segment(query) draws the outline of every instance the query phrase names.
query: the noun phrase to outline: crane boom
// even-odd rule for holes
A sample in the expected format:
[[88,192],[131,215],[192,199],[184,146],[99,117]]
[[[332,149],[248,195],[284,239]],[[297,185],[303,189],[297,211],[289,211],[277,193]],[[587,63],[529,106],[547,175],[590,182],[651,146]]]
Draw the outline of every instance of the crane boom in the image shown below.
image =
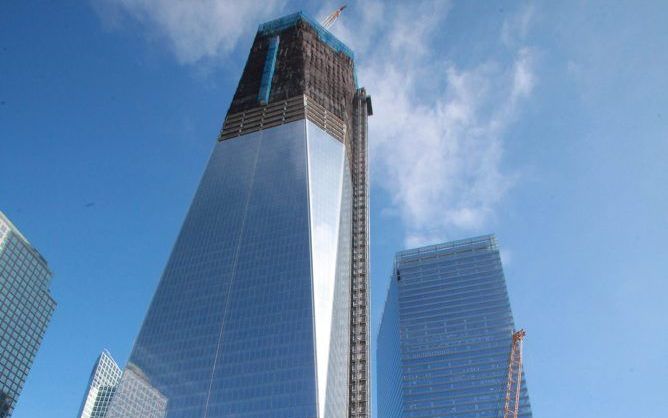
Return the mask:
[[324,28],[328,29],[332,26],[341,14],[343,10],[348,6],[344,4],[344,5],[339,8],[333,12],[323,20],[322,25]]
[[508,374],[507,378],[503,418],[518,418],[521,389],[522,373],[522,346],[523,340],[526,334],[525,330],[521,329],[513,333],[511,350],[508,365]]

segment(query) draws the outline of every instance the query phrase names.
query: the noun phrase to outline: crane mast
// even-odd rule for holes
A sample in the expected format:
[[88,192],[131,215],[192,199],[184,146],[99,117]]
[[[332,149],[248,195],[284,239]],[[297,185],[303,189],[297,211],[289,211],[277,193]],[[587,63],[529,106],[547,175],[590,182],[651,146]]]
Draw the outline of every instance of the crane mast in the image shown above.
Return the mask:
[[343,10],[348,6],[344,5],[339,8],[333,12],[323,20],[322,25],[324,28],[329,29],[335,22],[341,14]]
[[523,340],[526,334],[525,330],[521,329],[513,333],[512,338],[512,343],[508,366],[508,373],[506,385],[504,408],[504,418],[518,418],[521,388],[522,374],[522,348]]

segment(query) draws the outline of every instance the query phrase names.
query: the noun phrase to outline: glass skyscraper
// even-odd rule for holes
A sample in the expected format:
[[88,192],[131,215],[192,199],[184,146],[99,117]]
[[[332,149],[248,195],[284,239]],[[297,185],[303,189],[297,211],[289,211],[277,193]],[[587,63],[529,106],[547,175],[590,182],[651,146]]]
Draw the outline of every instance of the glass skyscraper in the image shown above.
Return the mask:
[[[379,331],[377,349],[377,391],[378,416],[383,418],[404,417],[408,418],[447,417],[502,417],[514,325],[498,248],[494,236],[484,236],[475,238],[403,251],[397,254]],[[525,380],[522,378],[519,417],[532,417]]]
[[0,210],[0,418],[7,418],[11,415],[38,350],[56,304],[49,291],[49,286],[52,274],[46,261],[4,214]]
[[353,53],[318,23],[299,13],[260,25],[220,135],[148,311],[107,417],[246,417],[335,418],[368,416],[368,207],[366,123],[372,105],[363,88],[357,87]]
[[81,418],[104,418],[122,373],[119,367],[106,349],[101,353],[96,362],[90,377],[88,386],[78,417]]

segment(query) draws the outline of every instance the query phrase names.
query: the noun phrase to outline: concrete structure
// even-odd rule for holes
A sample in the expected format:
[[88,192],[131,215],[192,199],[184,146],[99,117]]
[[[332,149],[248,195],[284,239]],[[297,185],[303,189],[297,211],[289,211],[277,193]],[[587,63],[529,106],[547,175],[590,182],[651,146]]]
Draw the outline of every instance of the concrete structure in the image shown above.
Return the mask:
[[[396,256],[393,274],[388,292],[378,337],[377,364],[378,416],[383,418],[472,417],[496,417],[503,416],[509,361],[514,325],[498,248],[493,235],[474,238],[399,252]],[[521,381],[519,417],[532,417],[525,379]]]
[[[151,416],[186,417],[368,417],[368,180],[366,122],[372,105],[363,88],[357,88],[353,53],[318,23],[299,12],[260,26],[220,135],[139,334],[108,417],[144,417],[142,402],[152,403]],[[148,396],[139,397],[136,390],[120,390],[129,380],[142,383],[135,386]]]
[[46,261],[4,214],[0,211],[0,418],[7,418],[12,414],[45,332],[56,304],[49,291],[49,286],[52,274]]

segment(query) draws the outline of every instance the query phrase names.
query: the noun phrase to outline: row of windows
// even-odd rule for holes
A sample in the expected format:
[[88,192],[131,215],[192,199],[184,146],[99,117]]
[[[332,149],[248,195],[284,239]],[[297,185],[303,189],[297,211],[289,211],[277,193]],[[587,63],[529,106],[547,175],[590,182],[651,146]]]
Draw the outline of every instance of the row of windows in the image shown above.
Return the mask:
[[[209,415],[220,415],[222,411],[239,416],[252,413],[266,417],[315,415],[316,396],[311,264],[311,253],[309,211],[331,210],[329,206],[316,203],[309,209],[307,154],[304,120],[222,142],[217,145],[159,286],[130,359],[166,399],[170,416],[201,416],[203,404],[207,401]],[[316,187],[336,187],[333,177]],[[126,397],[121,383],[118,400]],[[345,359],[349,350],[344,346],[342,352]]]
[[[399,290],[391,303],[389,294],[383,321],[388,315],[388,308],[399,312],[401,358],[400,369],[404,417],[473,416],[496,416],[495,404],[504,394],[513,323],[499,255],[492,238],[486,237],[469,242],[465,241],[404,252],[397,255],[393,284]],[[524,388],[522,401],[528,405],[523,416],[530,416],[528,397]],[[379,393],[380,397],[392,395]],[[391,374],[385,373],[386,378],[391,378]],[[387,388],[389,384],[385,383],[381,386]]]
[[28,373],[55,305],[48,292],[47,284],[50,279],[50,273],[20,238],[11,233],[0,249],[0,388],[14,398],[18,396]]

